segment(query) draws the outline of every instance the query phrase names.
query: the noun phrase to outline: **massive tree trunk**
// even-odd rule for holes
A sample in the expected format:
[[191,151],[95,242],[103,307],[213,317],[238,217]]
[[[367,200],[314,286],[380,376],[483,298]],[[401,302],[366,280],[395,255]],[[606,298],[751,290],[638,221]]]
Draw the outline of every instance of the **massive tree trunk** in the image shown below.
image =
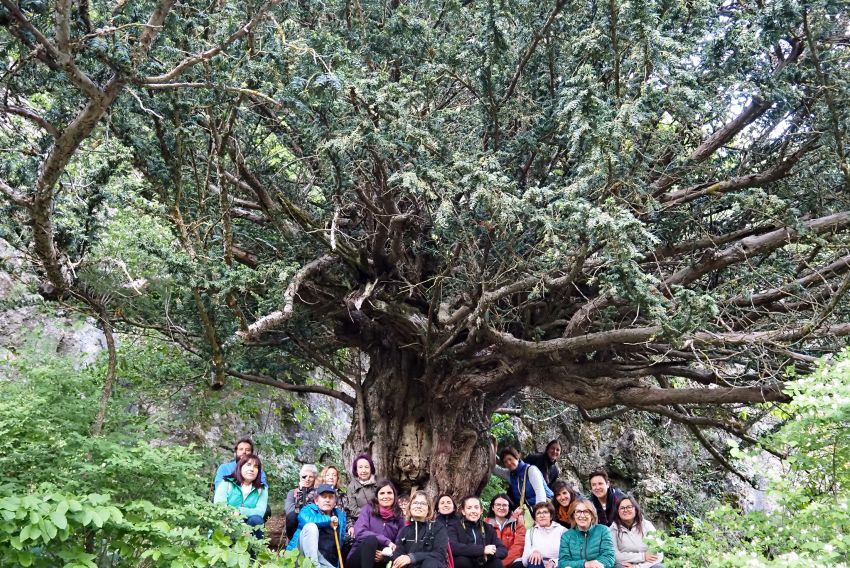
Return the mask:
[[[476,394],[468,388],[469,380],[445,370],[436,376],[427,374],[422,359],[413,351],[382,349],[370,353],[369,370],[362,384],[362,402],[354,413],[351,432],[344,448],[344,456],[347,470],[358,453],[367,452],[372,455],[379,477],[387,477],[398,483],[406,493],[413,487],[425,488],[432,495],[446,491],[457,497],[467,494],[480,492],[486,484],[494,459],[494,441],[489,433],[490,415],[503,398]],[[461,385],[460,389],[446,389],[447,385]],[[365,438],[360,432],[365,426]]]

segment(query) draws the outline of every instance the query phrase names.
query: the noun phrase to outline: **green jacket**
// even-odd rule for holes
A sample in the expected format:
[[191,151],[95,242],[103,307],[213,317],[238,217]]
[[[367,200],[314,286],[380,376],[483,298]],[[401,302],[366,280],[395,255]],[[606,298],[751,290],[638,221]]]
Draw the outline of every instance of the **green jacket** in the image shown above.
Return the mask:
[[233,477],[225,477],[216,489],[213,502],[225,504],[239,509],[241,516],[248,517],[257,515],[264,516],[268,502],[268,493],[265,487],[257,488],[253,488],[248,495],[244,498],[240,487]]
[[561,538],[559,555],[558,568],[583,568],[586,560],[596,560],[602,563],[605,568],[615,568],[615,552],[613,542],[607,526],[597,524],[590,527],[587,532],[582,531],[577,528],[573,528],[564,533]]

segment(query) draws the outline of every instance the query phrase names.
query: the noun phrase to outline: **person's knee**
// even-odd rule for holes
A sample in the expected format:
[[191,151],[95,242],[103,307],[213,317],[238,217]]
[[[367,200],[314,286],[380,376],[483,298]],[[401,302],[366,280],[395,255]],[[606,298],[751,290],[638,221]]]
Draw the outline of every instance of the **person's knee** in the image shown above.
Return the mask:
[[245,518],[245,523],[252,527],[257,526],[264,524],[264,520],[263,516],[257,515],[253,515]]
[[446,568],[447,564],[439,562],[437,559],[431,558],[430,557],[425,559],[417,565],[417,568]]
[[301,530],[301,538],[314,536],[318,538],[319,530],[318,526],[314,523],[307,523]]

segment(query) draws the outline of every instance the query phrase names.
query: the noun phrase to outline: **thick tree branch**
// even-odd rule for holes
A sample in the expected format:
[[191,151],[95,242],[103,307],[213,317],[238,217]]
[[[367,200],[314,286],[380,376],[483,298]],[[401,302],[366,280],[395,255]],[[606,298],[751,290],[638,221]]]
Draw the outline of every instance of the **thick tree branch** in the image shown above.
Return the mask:
[[339,391],[326,387],[318,385],[298,385],[289,383],[275,379],[269,376],[244,373],[231,369],[226,369],[227,374],[245,381],[261,384],[292,392],[311,393],[326,395],[337,399],[352,407],[356,407],[356,401],[354,397]]
[[26,118],[39,126],[52,136],[57,137],[61,134],[60,130],[53,125],[43,117],[33,110],[17,106],[4,106],[0,106],[0,113],[4,113],[17,115]]
[[764,234],[747,237],[695,264],[680,270],[666,279],[662,285],[667,289],[675,285],[686,285],[706,274],[723,269],[731,265],[753,257],[763,255],[783,246],[799,241],[804,235],[843,231],[850,227],[850,212],[846,211],[801,223],[801,228],[784,227]]
[[780,287],[775,288],[754,294],[740,295],[731,298],[728,303],[740,307],[755,307],[775,302],[787,297],[795,295],[808,288],[825,284],[831,279],[850,270],[850,254],[836,260],[823,268],[815,270],[809,274]]
[[227,38],[219,45],[202,53],[186,58],[169,71],[161,75],[146,77],[143,82],[149,85],[156,84],[169,83],[179,76],[184,72],[195,65],[202,62],[207,61],[226,50],[232,44],[247,35],[258,22],[265,18],[268,11],[275,6],[279,4],[282,0],[271,0],[262,6],[257,12],[252,19]]
[[240,331],[236,334],[243,342],[248,342],[259,337],[264,333],[282,325],[294,314],[294,303],[300,287],[305,280],[320,272],[338,261],[337,257],[328,255],[312,261],[296,272],[283,295],[283,309],[268,314],[249,326],[247,331]]
[[660,201],[669,207],[685,204],[704,196],[711,195],[717,195],[748,188],[759,187],[786,177],[791,169],[795,165],[810,151],[817,145],[818,137],[812,137],[791,155],[775,164],[768,169],[762,172],[736,177],[725,181],[704,183],[687,189],[670,192],[660,197]]
[[29,21],[17,5],[11,0],[0,0],[2,4],[19,24],[23,28],[31,34],[43,48],[45,55],[57,68],[61,68],[70,81],[75,85],[93,101],[100,99],[103,94],[98,86],[83,72],[75,64],[71,56],[67,53],[62,52]]

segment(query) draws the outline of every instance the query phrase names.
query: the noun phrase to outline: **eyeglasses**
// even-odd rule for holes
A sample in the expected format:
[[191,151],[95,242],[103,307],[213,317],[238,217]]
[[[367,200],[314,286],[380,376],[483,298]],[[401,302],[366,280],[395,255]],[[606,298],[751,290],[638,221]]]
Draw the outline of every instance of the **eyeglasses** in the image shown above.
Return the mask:
[[427,502],[418,501],[414,501],[410,503],[410,506],[422,506],[426,507],[428,506]]
[[619,510],[625,512],[634,510],[634,507],[629,505],[627,506],[619,507]]
[[591,511],[584,509],[581,510],[577,509],[573,512],[575,516],[587,516],[591,515]]

